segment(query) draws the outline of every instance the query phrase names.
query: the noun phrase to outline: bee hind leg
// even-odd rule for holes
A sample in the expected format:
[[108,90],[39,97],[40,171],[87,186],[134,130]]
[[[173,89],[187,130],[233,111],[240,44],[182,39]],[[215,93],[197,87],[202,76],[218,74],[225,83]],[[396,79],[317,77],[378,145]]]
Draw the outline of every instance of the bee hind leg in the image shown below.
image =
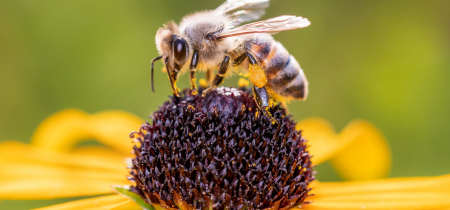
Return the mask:
[[211,86],[203,91],[202,96],[205,96],[211,89],[215,88],[220,85],[223,81],[225,75],[228,69],[230,58],[229,56],[225,56],[225,57],[219,68],[217,73],[214,78]]
[[253,86],[253,92],[255,99],[256,102],[259,108],[264,114],[265,115],[270,118],[272,122],[275,122],[275,120],[268,110],[269,106],[269,96],[265,87],[259,88],[255,86]]

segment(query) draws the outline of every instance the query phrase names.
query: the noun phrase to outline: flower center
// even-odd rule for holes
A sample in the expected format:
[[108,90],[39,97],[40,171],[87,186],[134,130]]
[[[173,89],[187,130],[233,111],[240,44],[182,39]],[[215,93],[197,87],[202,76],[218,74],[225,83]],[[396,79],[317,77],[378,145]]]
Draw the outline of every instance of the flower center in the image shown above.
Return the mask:
[[300,132],[295,130],[295,124],[279,105],[269,109],[276,121],[274,125],[266,115],[256,114],[258,108],[248,89],[221,88],[210,91],[204,98],[201,94],[192,95],[186,89],[180,98],[174,97],[153,114],[153,125],[147,124],[141,127],[138,139],[142,145],[134,147],[135,156],[131,173],[136,183],[132,190],[145,198],[148,203],[159,204],[163,207],[179,209],[192,208],[225,209],[257,209],[274,208],[272,209],[290,208],[301,204],[307,196],[308,185],[314,178],[309,155]]

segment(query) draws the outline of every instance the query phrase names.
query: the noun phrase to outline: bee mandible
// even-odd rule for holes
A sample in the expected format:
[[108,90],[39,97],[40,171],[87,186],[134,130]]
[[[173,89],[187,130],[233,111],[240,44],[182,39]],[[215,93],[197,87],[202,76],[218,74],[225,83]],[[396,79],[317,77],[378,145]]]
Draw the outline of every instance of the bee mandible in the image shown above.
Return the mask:
[[[189,70],[191,91],[196,95],[196,87],[195,74],[197,69],[206,70],[210,88],[203,91],[204,94],[212,88],[219,86],[223,81],[225,76],[230,70],[247,72],[251,81],[256,102],[263,113],[267,116],[272,117],[268,111],[270,97],[278,99],[290,99],[305,100],[308,93],[308,83],[303,71],[297,61],[283,46],[280,42],[275,41],[271,35],[281,31],[292,30],[309,26],[310,22],[305,18],[290,15],[286,15],[238,26],[242,23],[259,19],[264,13],[264,9],[268,7],[269,0],[228,0],[214,10],[193,13],[184,17],[179,25],[171,21],[158,30],[155,39],[159,56],[152,60],[152,89],[154,93],[153,74],[153,65],[155,61],[162,59],[166,68],[174,95],[178,96],[178,89],[176,85],[178,74]],[[210,75],[212,69],[217,69],[217,73],[212,80]]]

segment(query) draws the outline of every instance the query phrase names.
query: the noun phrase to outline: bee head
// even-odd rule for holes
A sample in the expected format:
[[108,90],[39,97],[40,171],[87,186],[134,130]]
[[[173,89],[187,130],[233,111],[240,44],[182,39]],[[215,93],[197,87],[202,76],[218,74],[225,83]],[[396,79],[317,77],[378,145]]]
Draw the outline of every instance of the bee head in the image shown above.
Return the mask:
[[168,73],[174,94],[177,95],[177,90],[176,86],[177,76],[179,72],[184,65],[187,61],[189,56],[189,48],[188,44],[184,38],[180,36],[180,32],[179,32],[178,27],[174,22],[170,22],[165,24],[163,28],[160,28],[157,32],[155,40],[156,41],[156,45],[160,55],[164,60],[166,67],[167,73]]

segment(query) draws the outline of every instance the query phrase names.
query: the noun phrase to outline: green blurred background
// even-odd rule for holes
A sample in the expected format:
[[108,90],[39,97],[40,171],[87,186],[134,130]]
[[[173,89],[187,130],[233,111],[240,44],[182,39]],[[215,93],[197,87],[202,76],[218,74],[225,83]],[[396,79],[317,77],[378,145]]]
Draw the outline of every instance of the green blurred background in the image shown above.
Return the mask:
[[[273,0],[264,18],[288,14],[306,17],[313,23],[308,28],[280,33],[274,36],[299,60],[310,82],[310,94],[306,102],[292,102],[289,107],[296,120],[317,115],[329,120],[340,130],[353,119],[362,118],[371,121],[381,129],[390,143],[393,154],[392,177],[405,176],[430,176],[450,173],[450,99],[448,82],[450,77],[450,0],[319,0]],[[58,111],[68,108],[78,108],[91,113],[112,109],[126,110],[146,119],[171,93],[168,79],[161,71],[161,62],[156,64],[156,94],[152,94],[150,88],[150,60],[157,56],[154,40],[155,31],[168,20],[179,21],[185,14],[200,10],[213,9],[221,4],[222,0],[205,1],[155,0],[0,0],[0,140],[13,139],[28,142],[36,126],[46,117]],[[0,209],[27,209],[69,200],[60,199],[56,201],[0,201]],[[322,182],[339,180],[328,164],[318,166],[318,177]],[[180,87],[188,87],[188,75],[183,75],[178,83]],[[237,85],[237,76],[227,80],[225,85]]]

